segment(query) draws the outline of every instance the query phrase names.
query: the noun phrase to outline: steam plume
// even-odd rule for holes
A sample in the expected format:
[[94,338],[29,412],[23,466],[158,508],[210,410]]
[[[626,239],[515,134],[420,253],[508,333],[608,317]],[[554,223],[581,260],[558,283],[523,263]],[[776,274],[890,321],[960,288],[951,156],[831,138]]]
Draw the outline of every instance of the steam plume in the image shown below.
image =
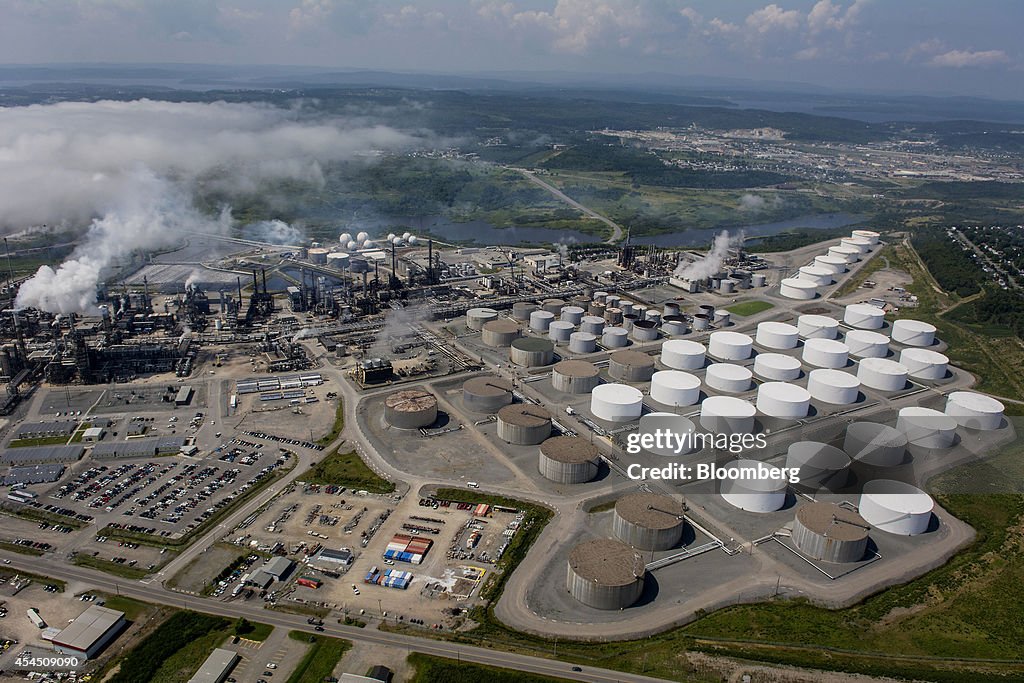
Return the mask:
[[719,272],[723,263],[727,257],[729,248],[743,243],[744,233],[740,232],[732,235],[727,231],[722,231],[714,239],[710,250],[702,260],[690,263],[680,263],[673,275],[682,279],[699,280],[709,277]]

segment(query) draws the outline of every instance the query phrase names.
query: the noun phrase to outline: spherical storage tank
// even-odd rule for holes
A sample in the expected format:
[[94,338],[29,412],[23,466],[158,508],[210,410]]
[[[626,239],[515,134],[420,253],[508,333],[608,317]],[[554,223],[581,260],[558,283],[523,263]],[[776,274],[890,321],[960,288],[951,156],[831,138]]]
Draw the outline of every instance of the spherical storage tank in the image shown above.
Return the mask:
[[769,348],[776,349],[791,349],[796,347],[798,343],[798,328],[786,323],[778,322],[762,322],[757,325],[756,340],[759,345]]
[[492,414],[498,411],[504,406],[512,403],[512,385],[509,381],[496,377],[478,377],[467,380],[463,385],[463,404],[468,409],[476,412]]
[[705,376],[705,382],[710,388],[729,393],[741,393],[750,390],[752,375],[751,370],[742,366],[726,363],[714,363],[708,367]]
[[945,414],[955,418],[961,426],[979,430],[992,430],[1000,428],[1003,422],[1004,406],[1000,401],[988,396],[972,392],[959,391],[949,394],[945,408]]
[[599,449],[588,441],[578,437],[557,436],[547,439],[540,445],[538,467],[540,473],[548,480],[562,484],[577,484],[589,482],[598,475]]
[[650,397],[654,400],[662,404],[675,407],[692,405],[698,402],[700,394],[700,379],[689,373],[676,370],[668,370],[654,373],[651,384]]
[[575,332],[570,335],[569,346],[569,350],[574,353],[593,353],[596,349],[597,336],[593,334],[585,332]]
[[711,355],[717,358],[725,360],[743,360],[750,357],[753,341],[748,335],[740,333],[727,331],[716,331],[711,334],[709,339],[708,350]]
[[826,316],[810,314],[807,314],[798,316],[797,325],[799,336],[808,339],[816,338],[831,339],[837,339],[839,325],[838,321],[833,318]]
[[581,319],[580,328],[581,332],[597,335],[601,335],[605,326],[605,322],[603,317],[591,316],[585,316]]
[[845,257],[830,255],[817,255],[814,260],[814,265],[824,270],[827,270],[834,274],[841,274],[847,270],[847,261]]
[[876,480],[865,483],[859,501],[858,510],[861,516],[872,526],[882,531],[900,535],[916,535],[926,532],[930,524],[934,502],[928,494],[909,484],[891,480]]
[[621,542],[607,539],[593,539],[578,544],[569,552],[567,574],[567,591],[579,602],[595,609],[620,610],[629,607],[639,599],[643,592],[646,571],[644,559],[640,552]]
[[829,404],[846,405],[856,402],[859,394],[860,381],[854,375],[835,369],[817,369],[811,371],[808,378],[807,389],[812,398]]
[[851,459],[843,450],[823,443],[812,441],[799,441],[789,445],[785,463],[786,468],[798,470],[800,482],[795,485],[802,490],[816,490],[823,489],[835,492],[848,484]]
[[[735,507],[750,512],[764,513],[777,511],[784,506],[787,493],[787,479],[780,468],[759,461],[742,459],[724,464],[728,475],[720,480],[720,492],[723,499]],[[745,470],[750,474],[753,470],[764,474],[760,476],[732,476],[732,474],[739,474]]]
[[495,309],[484,307],[476,307],[468,310],[466,316],[466,324],[469,329],[477,330],[481,330],[486,322],[497,320],[498,313]]
[[553,361],[554,344],[551,340],[532,337],[521,337],[516,339],[511,343],[510,354],[510,359],[513,364],[523,367],[541,367],[549,364]]
[[549,437],[551,433],[552,423],[550,413],[542,407],[530,404],[511,404],[500,409],[497,414],[497,433],[499,438],[508,443],[516,445],[532,445],[539,444]]
[[806,280],[817,286],[826,286],[833,283],[833,273],[829,270],[816,266],[804,266],[799,268],[797,279]]
[[906,366],[895,361],[879,358],[866,358],[860,361],[857,372],[857,377],[865,386],[882,391],[899,391],[905,388],[909,372]]
[[485,345],[498,348],[510,346],[512,342],[520,336],[520,330],[519,326],[516,322],[509,320],[492,320],[483,324],[482,329],[482,340]]
[[591,395],[591,412],[596,418],[611,422],[628,422],[641,417],[643,394],[637,389],[628,385],[611,383],[599,385],[593,391]]
[[634,493],[623,496],[616,501],[613,517],[613,536],[637,549],[651,551],[667,550],[677,545],[683,533],[685,521],[682,505],[673,498],[666,495],[647,493]]
[[780,281],[780,294],[784,297],[796,300],[809,300],[814,299],[817,295],[817,285],[810,281],[804,279],[794,278],[786,278]]
[[833,563],[848,563],[862,560],[867,550],[869,525],[860,514],[831,503],[821,502],[813,502],[802,506],[797,510],[792,532],[793,542],[803,553],[813,559]]
[[855,329],[848,331],[844,338],[844,342],[847,346],[851,355],[863,358],[882,358],[888,355],[889,349],[889,338],[882,334],[868,330]]
[[347,245],[351,240],[352,242],[352,237],[350,233],[346,232],[340,234],[338,242],[343,245]]
[[612,353],[609,357],[608,371],[610,376],[615,379],[627,382],[648,382],[654,374],[655,364],[653,358],[645,353],[625,350]]
[[638,320],[633,323],[631,330],[631,334],[634,340],[642,342],[647,341],[652,341],[658,338],[658,334],[657,323],[650,320]]
[[764,353],[756,355],[753,366],[753,372],[763,379],[779,381],[791,381],[799,378],[801,371],[801,364],[798,359],[788,355],[773,353]]
[[942,449],[951,447],[954,443],[958,424],[956,419],[937,410],[915,406],[908,406],[899,410],[896,428],[905,435],[910,445],[926,448]]
[[932,324],[921,321],[906,319],[900,319],[893,322],[891,334],[893,341],[910,346],[925,347],[933,345],[935,340],[936,327]]
[[669,340],[663,344],[660,357],[661,362],[669,368],[684,370],[700,369],[705,366],[706,348],[700,343],[689,340]]
[[628,345],[628,331],[621,327],[606,327],[603,332],[601,342],[604,347],[609,348],[621,348]]
[[548,332],[550,324],[554,321],[555,314],[544,310],[530,312],[529,319],[530,329],[539,332]]
[[361,243],[367,241],[369,238],[368,232],[363,231],[356,234],[356,241]]
[[525,322],[530,320],[532,313],[539,309],[538,305],[530,302],[517,302],[513,304],[512,311],[512,317],[517,320]]
[[560,318],[562,321],[570,323],[574,326],[579,325],[585,312],[583,308],[576,306],[564,306],[560,312]]
[[566,321],[557,320],[550,323],[548,330],[549,338],[556,343],[568,343],[573,332],[574,328],[573,324]]
[[715,434],[748,434],[753,432],[754,426],[755,407],[751,403],[735,397],[725,396],[711,396],[702,401],[699,420],[702,427]]
[[883,327],[885,313],[881,308],[868,304],[853,304],[846,306],[844,313],[844,322],[852,327],[863,329],[879,329]]
[[911,377],[927,380],[941,380],[947,376],[949,358],[940,353],[926,349],[912,347],[902,350],[899,357],[899,362],[907,368]]
[[804,362],[817,367],[832,368],[840,368],[845,367],[848,361],[849,349],[846,344],[835,340],[822,338],[815,338],[806,340],[802,356]]
[[591,363],[579,360],[564,360],[554,366],[552,372],[552,385],[554,389],[565,393],[578,394],[590,393],[598,385],[600,380],[598,368]]
[[417,389],[407,389],[390,394],[384,400],[384,416],[387,423],[394,427],[404,429],[416,429],[429,426],[437,420],[438,404],[436,397],[428,392]]
[[897,429],[882,424],[870,422],[855,422],[847,425],[842,449],[856,462],[873,467],[895,467],[903,464],[908,441],[906,435]]
[[806,389],[792,384],[781,382],[765,382],[758,387],[756,402],[757,409],[767,416],[786,419],[799,419],[807,416],[811,397]]

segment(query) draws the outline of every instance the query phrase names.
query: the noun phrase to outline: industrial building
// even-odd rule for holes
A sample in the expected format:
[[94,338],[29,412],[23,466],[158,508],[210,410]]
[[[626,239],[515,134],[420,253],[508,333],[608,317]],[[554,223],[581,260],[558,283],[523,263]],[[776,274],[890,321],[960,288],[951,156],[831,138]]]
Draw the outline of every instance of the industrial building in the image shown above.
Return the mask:
[[216,648],[204,662],[197,672],[190,678],[188,683],[223,683],[240,658],[236,652],[221,648]]
[[321,561],[344,565],[346,566],[351,564],[354,558],[352,551],[347,548],[336,549],[324,548],[315,556],[315,561]]
[[74,462],[80,459],[84,452],[84,446],[76,445],[37,446],[12,448],[5,449],[0,459],[0,463],[14,465],[25,465],[49,463],[67,463]]
[[65,466],[58,463],[11,467],[3,480],[3,485],[8,486],[19,484],[25,484],[48,483],[58,481],[65,471]]
[[96,605],[92,605],[52,639],[52,643],[56,651],[63,654],[77,656],[83,659],[91,659],[117,636],[126,624],[123,612]]
[[268,560],[261,569],[268,574],[274,577],[276,580],[281,581],[291,570],[294,567],[295,563],[287,558],[278,556]]

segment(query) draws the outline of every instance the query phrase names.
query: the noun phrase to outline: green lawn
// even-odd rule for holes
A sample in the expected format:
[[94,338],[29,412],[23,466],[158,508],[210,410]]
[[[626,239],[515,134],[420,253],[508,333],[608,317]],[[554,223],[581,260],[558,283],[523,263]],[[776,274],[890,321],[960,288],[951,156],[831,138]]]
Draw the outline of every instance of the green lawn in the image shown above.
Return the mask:
[[95,569],[116,576],[128,579],[140,579],[145,577],[149,572],[145,568],[112,562],[112,561],[89,555],[78,554],[71,560],[74,565]]
[[186,611],[179,611],[174,613],[125,655],[108,664],[108,668],[116,666],[117,671],[106,678],[96,677],[111,683],[184,683],[194,675],[213,649],[220,645],[232,633],[232,623],[228,619]]
[[287,683],[320,683],[330,676],[343,655],[352,645],[350,641],[318,635],[313,635],[300,631],[290,631],[289,638],[311,644],[309,649],[287,680]]
[[44,437],[32,438],[14,439],[9,444],[10,448],[30,447],[54,445],[66,445],[71,437],[67,436],[54,436],[52,437]]
[[395,484],[380,477],[367,466],[354,451],[340,453],[335,449],[330,452],[305,474],[301,476],[300,480],[307,482],[327,485],[332,484],[375,493],[392,493],[395,489]]
[[118,595],[102,594],[95,591],[90,591],[91,594],[101,595],[105,602],[104,606],[110,609],[124,612],[127,620],[132,622],[136,622],[144,615],[157,609],[154,605]]
[[345,422],[344,417],[344,403],[341,398],[338,398],[336,407],[335,418],[330,431],[318,440],[317,443],[322,446],[326,446],[332,443],[340,434],[344,427]]
[[725,309],[736,315],[743,316],[750,316],[770,309],[775,306],[771,303],[766,301],[754,300],[738,303]]
[[262,642],[266,640],[273,631],[274,627],[268,624],[256,623],[251,623],[252,630],[246,633],[240,635],[240,637],[250,641]]

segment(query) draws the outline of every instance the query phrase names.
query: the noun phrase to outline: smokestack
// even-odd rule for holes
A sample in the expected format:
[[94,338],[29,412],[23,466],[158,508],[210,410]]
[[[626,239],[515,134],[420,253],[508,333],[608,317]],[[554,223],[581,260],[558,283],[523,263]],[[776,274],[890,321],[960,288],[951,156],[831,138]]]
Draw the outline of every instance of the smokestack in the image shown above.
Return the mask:
[[238,304],[239,308],[241,306],[242,296],[242,290],[240,282],[240,276],[237,276],[238,300]]
[[266,273],[265,268],[261,268],[262,276],[263,294],[266,296],[267,292]]
[[427,272],[428,284],[433,284],[433,270],[434,266],[433,261],[433,256],[432,239],[428,238],[428,267]]
[[393,289],[397,279],[396,254],[397,247],[392,242],[392,262],[391,275],[389,278],[389,289]]
[[259,294],[259,288],[257,274],[257,270],[254,268],[252,272],[253,277],[253,281],[254,297]]

